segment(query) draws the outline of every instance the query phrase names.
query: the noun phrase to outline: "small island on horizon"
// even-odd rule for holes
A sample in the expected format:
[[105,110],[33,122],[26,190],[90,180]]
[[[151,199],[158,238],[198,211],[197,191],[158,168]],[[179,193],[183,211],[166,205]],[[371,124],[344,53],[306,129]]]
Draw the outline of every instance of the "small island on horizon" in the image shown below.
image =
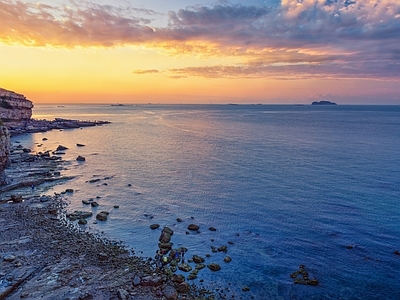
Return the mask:
[[322,101],[315,101],[310,104],[312,105],[337,105],[337,103],[325,100],[320,100]]

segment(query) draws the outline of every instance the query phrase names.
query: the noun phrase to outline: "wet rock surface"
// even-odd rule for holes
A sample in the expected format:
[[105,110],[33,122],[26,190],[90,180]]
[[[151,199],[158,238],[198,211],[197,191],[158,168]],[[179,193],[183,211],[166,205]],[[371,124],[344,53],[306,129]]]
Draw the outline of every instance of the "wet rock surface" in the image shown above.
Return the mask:
[[12,137],[13,136],[18,134],[27,133],[45,132],[47,131],[57,129],[61,129],[78,128],[92,126],[97,126],[111,123],[107,121],[89,121],[66,119],[60,118],[56,118],[53,120],[43,120],[29,119],[24,121],[22,125],[20,124],[16,125],[11,123],[6,123]]
[[169,273],[164,270],[156,270],[152,264],[152,260],[132,255],[130,250],[122,246],[117,242],[105,239],[98,235],[86,232],[70,222],[66,216],[65,209],[66,205],[61,195],[54,195],[47,203],[42,203],[39,196],[32,196],[19,203],[10,202],[2,203],[0,213],[0,299],[121,299],[205,299],[189,284],[185,280],[184,276]]
[[[135,289],[132,283],[135,277],[144,278],[152,275],[154,271],[150,264],[142,258],[129,255],[128,250],[100,237],[81,230],[68,221],[63,211],[64,204],[60,197],[54,196],[52,200],[45,204],[41,203],[38,197],[33,197],[21,203],[5,203],[1,205],[3,209],[0,213],[0,256],[4,259],[0,260],[0,299],[52,299],[77,299],[85,295],[92,295],[94,299],[110,299],[116,296],[121,286],[128,294],[127,299],[156,299],[153,291],[141,286]],[[60,212],[55,216],[54,211]]]

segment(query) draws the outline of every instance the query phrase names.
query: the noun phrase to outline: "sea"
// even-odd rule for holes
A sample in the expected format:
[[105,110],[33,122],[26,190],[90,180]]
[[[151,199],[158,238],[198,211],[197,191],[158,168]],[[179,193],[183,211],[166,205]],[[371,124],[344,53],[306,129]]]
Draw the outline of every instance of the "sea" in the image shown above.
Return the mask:
[[[75,192],[65,194],[68,204],[67,210],[104,211],[110,212],[107,222],[99,222],[93,216],[83,228],[124,244],[142,257],[154,257],[162,227],[167,226],[174,230],[172,238],[174,248],[187,247],[186,258],[198,255],[206,258],[206,264],[218,263],[222,270],[214,272],[205,267],[191,283],[215,290],[217,299],[400,299],[400,256],[395,254],[400,250],[400,106],[379,106],[347,105],[327,106],[295,105],[38,105],[33,108],[33,118],[50,120],[57,117],[70,119],[111,121],[107,125],[20,135],[12,138],[12,143],[19,143],[35,152],[55,150],[59,144],[69,148],[62,157],[66,162],[60,174],[76,178],[52,187],[38,186],[34,192],[46,194],[60,193],[70,187]],[[308,278],[318,280],[318,285],[296,284],[290,275],[299,270],[301,264],[308,273]],[[95,209],[81,202],[93,198],[101,205]],[[221,246],[227,246],[227,253],[211,251]],[[200,225],[199,231],[187,230],[189,224]],[[150,230],[150,224],[161,224],[158,230]],[[75,161],[78,154],[86,158],[84,162]],[[223,262],[226,255],[232,258],[232,262]],[[297,280],[305,279],[299,274]]]

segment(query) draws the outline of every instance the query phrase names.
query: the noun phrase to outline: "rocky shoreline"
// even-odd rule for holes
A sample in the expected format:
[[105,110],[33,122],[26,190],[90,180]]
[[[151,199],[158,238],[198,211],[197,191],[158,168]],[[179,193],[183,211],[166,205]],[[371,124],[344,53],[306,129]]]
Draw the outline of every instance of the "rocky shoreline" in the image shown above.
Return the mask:
[[86,121],[67,119],[60,118],[56,118],[50,121],[48,120],[43,120],[31,119],[24,121],[22,125],[15,126],[9,125],[7,126],[11,136],[13,136],[24,133],[29,133],[44,132],[55,129],[64,129],[79,128],[93,126],[97,126],[105,124],[110,124],[110,121],[100,121],[96,120],[92,121]]
[[[0,187],[0,299],[68,299],[72,300],[111,299],[214,299],[213,293],[205,290],[200,290],[188,283],[182,275],[176,277],[167,266],[159,268],[155,259],[135,256],[132,250],[128,249],[119,242],[106,239],[94,233],[90,233],[67,217],[65,199],[62,194],[39,195],[40,185],[55,185],[72,178],[61,175],[66,162],[57,155],[57,151],[32,154],[30,150],[18,145],[11,145],[10,158],[11,165],[7,170],[8,183]],[[59,119],[54,122],[33,120],[29,125],[10,131],[14,134],[99,125],[109,123],[100,121],[87,122]]]

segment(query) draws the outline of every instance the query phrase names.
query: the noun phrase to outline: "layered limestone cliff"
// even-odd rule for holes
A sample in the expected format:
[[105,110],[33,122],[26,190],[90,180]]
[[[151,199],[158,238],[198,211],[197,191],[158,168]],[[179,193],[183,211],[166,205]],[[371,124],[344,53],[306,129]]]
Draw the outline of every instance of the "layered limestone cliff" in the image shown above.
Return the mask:
[[0,118],[3,122],[7,123],[7,126],[22,126],[31,118],[33,105],[32,101],[26,99],[24,95],[0,88]]
[[10,144],[10,136],[7,128],[1,123],[0,124],[0,186],[6,184],[6,180],[5,169],[10,163],[9,159],[11,142]]

